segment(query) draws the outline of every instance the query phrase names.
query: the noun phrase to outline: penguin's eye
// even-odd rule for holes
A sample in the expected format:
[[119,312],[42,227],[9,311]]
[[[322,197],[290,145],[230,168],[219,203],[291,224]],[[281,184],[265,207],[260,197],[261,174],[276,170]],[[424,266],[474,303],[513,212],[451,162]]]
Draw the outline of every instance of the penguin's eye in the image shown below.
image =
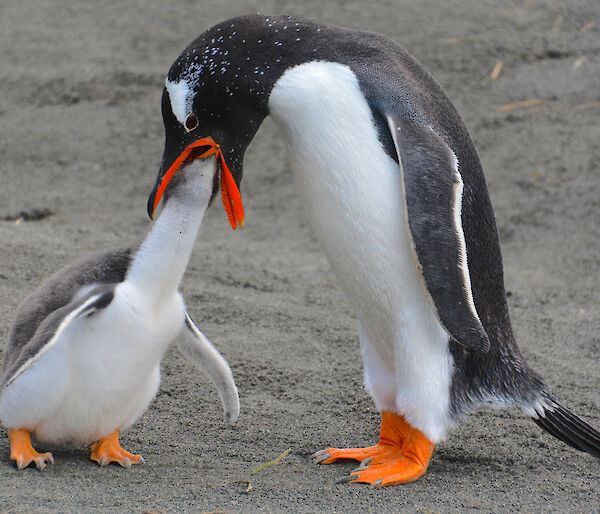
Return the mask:
[[198,125],[198,120],[195,114],[193,113],[189,113],[185,121],[185,127],[187,132],[194,130]]

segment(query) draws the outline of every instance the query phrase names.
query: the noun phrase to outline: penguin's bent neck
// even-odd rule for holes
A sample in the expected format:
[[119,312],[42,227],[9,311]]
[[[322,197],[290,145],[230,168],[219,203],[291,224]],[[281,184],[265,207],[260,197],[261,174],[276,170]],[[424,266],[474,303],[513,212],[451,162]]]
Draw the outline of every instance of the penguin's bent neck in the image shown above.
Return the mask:
[[217,163],[213,158],[194,161],[178,172],[170,183],[165,196],[165,205],[159,217],[152,226],[136,253],[126,278],[129,283],[150,297],[156,298],[176,292],[186,269],[206,210],[210,201],[213,185],[213,178]]

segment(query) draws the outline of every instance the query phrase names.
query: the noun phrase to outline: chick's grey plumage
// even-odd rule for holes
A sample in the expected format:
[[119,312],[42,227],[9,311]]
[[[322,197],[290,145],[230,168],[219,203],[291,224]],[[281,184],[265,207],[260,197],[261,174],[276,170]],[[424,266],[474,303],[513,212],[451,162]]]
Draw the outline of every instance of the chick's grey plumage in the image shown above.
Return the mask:
[[[14,377],[14,373],[26,362],[35,356],[54,333],[57,327],[67,314],[82,304],[93,294],[102,294],[103,300],[96,308],[102,308],[110,303],[115,285],[123,281],[131,262],[131,257],[138,245],[127,247],[98,251],[57,272],[26,297],[19,307],[11,329],[2,364],[2,377],[0,381],[0,389],[4,388],[6,383]],[[81,290],[86,286],[91,289],[82,295]]]

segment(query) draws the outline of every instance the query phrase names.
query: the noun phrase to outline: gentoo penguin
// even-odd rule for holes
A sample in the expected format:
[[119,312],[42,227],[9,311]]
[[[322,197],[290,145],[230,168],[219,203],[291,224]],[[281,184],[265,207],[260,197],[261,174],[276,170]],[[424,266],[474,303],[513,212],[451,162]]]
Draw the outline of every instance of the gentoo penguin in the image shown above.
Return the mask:
[[[328,464],[339,459],[353,459],[362,463],[346,480],[381,486],[414,481],[426,471],[434,448],[468,413],[481,406],[519,406],[541,427],[573,447],[600,456],[600,434],[558,403],[543,380],[527,365],[519,351],[511,327],[504,287],[501,254],[495,221],[479,157],[460,116],[439,85],[418,62],[392,40],[381,35],[347,30],[288,16],[253,15],[234,18],[214,26],[190,43],[168,71],[162,101],[166,141],[157,187],[185,150],[199,138],[214,137],[237,183],[241,182],[243,154],[264,118],[270,114],[286,142],[291,166],[308,218],[356,315],[364,366],[364,383],[382,416],[379,442],[373,447],[353,449],[328,448],[315,454],[315,461]],[[154,192],[149,198],[149,212],[155,203]]]
[[[134,455],[119,447],[118,432],[128,427],[145,411],[159,388],[161,359],[171,343],[177,338],[182,353],[205,371],[216,386],[223,402],[226,420],[234,423],[239,413],[238,394],[228,363],[195,325],[188,313],[178,288],[192,251],[200,225],[212,194],[217,161],[208,155],[219,156],[218,146],[208,139],[198,142],[190,154],[182,157],[180,171],[163,190],[166,199],[164,209],[141,244],[97,253],[58,272],[25,299],[18,311],[4,356],[0,389],[0,419],[8,429],[12,458],[20,470],[33,462],[41,470],[54,461],[51,453],[39,453],[32,447],[30,435],[47,444],[91,444],[90,458],[103,466],[113,461],[125,467],[144,462],[141,455]],[[236,201],[237,223],[243,222],[243,211],[236,184],[230,176],[222,178],[226,197]]]

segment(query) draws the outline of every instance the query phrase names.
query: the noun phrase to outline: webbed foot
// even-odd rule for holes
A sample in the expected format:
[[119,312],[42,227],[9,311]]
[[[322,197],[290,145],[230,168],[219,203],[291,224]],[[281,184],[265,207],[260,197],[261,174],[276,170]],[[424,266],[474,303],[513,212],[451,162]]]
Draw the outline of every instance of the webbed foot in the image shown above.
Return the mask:
[[122,467],[129,468],[133,464],[145,464],[144,458],[140,455],[135,455],[128,452],[121,447],[118,440],[119,436],[118,430],[115,430],[114,432],[96,442],[91,444],[89,448],[91,449],[90,459],[96,462],[103,467],[112,462],[119,463]]
[[15,461],[18,469],[20,470],[27,467],[34,462],[38,470],[44,470],[47,464],[54,464],[53,454],[49,452],[39,454],[32,446],[30,431],[23,429],[9,429],[8,434],[11,450],[10,459]]
[[352,483],[361,482],[370,484],[375,487],[412,482],[425,473],[432,455],[434,446],[420,431],[408,424],[403,417],[389,411],[383,411],[382,416],[379,443],[371,447],[343,449],[329,448],[313,454],[316,463],[329,464],[340,459],[351,459],[360,461],[360,466],[352,471],[349,476],[341,480]]

